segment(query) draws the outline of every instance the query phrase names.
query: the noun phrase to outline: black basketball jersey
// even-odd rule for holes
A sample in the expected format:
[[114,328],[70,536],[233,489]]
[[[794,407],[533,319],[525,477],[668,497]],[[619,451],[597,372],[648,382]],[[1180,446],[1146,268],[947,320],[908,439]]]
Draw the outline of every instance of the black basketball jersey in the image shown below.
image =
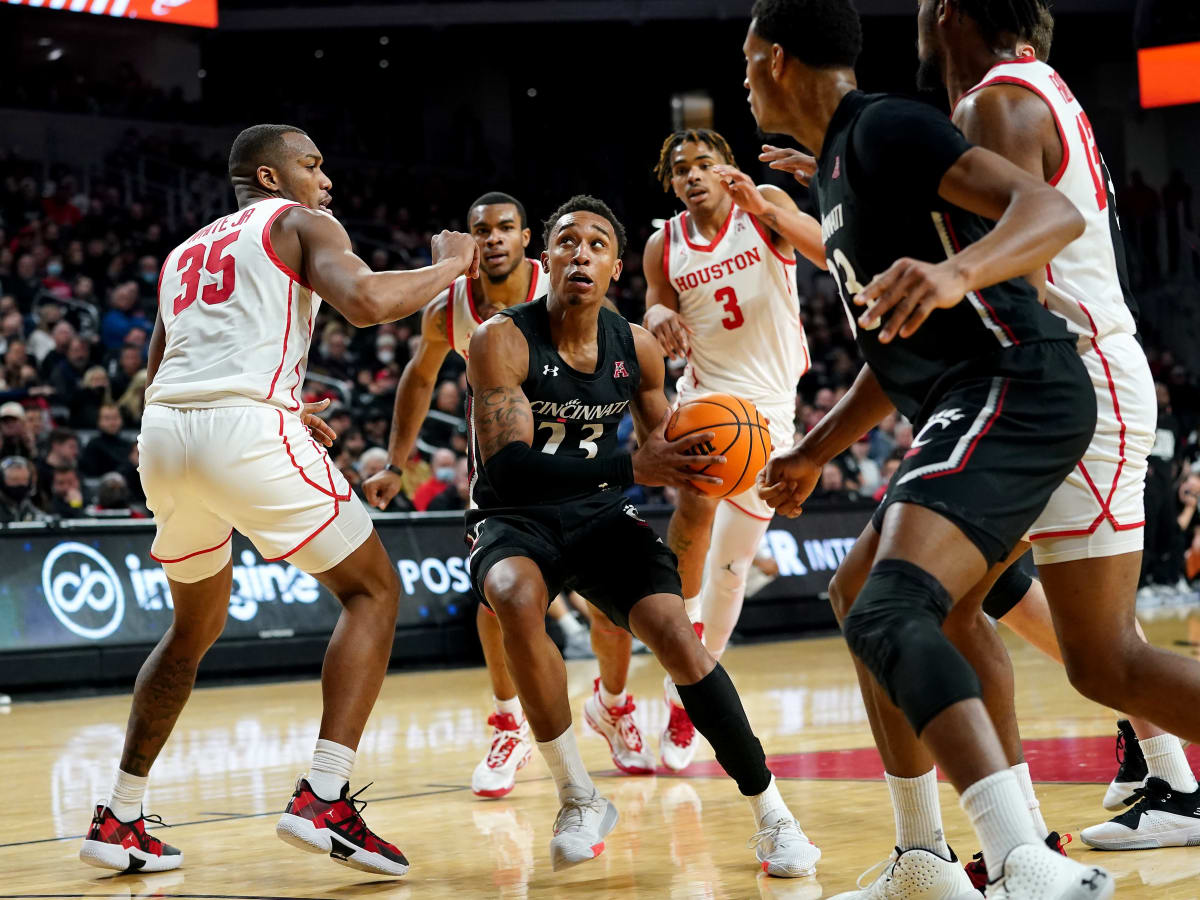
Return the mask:
[[946,117],[926,105],[896,97],[852,91],[843,98],[830,122],[814,179],[829,270],[835,279],[861,352],[890,399],[902,414],[915,421],[939,379],[951,369],[1006,348],[1030,342],[1069,339],[1064,321],[1041,306],[1036,289],[1023,279],[1014,279],[970,294],[952,309],[935,310],[913,336],[880,344],[877,327],[867,332],[856,324],[865,307],[854,304],[852,298],[876,276],[902,257],[937,263],[984,236],[993,227],[989,221],[948,203],[937,194],[943,174],[972,146]]
[[[529,401],[534,421],[533,449],[544,453],[577,458],[604,458],[623,451],[616,432],[640,384],[640,369],[630,324],[620,315],[602,306],[598,314],[598,360],[596,370],[587,374],[570,367],[559,355],[552,339],[546,296],[502,311],[497,315],[508,316],[524,335],[528,346],[528,374],[521,387]],[[483,512],[513,507],[501,501],[489,483],[478,450],[470,407],[474,399],[469,393],[468,420],[470,424],[471,495],[474,506]],[[469,524],[483,517],[473,511],[467,515]],[[557,499],[556,504],[580,500],[580,496]],[[620,497],[620,491],[612,489],[615,500]]]

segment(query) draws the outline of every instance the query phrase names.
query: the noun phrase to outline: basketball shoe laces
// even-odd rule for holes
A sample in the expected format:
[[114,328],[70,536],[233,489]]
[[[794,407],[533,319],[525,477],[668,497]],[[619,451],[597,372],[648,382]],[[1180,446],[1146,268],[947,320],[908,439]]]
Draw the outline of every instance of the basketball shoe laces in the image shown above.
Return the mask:
[[511,713],[492,713],[486,723],[497,729],[487,759],[488,768],[497,768],[504,765],[508,760],[520,739],[520,727]]
[[388,844],[368,828],[361,814],[368,804],[368,801],[357,799],[359,795],[372,786],[374,782],[370,782],[345,799],[351,810],[351,815],[342,821],[335,823],[339,826],[344,826],[349,836],[365,846],[367,837],[373,838],[378,844]]
[[794,828],[798,829],[798,825],[793,818],[783,818],[757,831],[747,842],[746,846],[750,849],[756,849],[765,840],[770,839],[778,844],[781,832]]
[[685,709],[671,702],[668,726],[668,732],[672,742],[678,746],[684,747],[690,744],[694,737],[695,727]]
[[569,827],[582,827],[585,812],[589,811],[601,813],[601,797],[594,791],[591,796],[587,798],[569,797],[562,801],[562,806],[554,822],[553,834],[557,834]]
[[632,750],[638,751],[642,750],[642,741],[640,732],[632,718],[632,714],[636,708],[635,704],[630,695],[626,694],[626,702],[622,706],[607,708],[608,713],[615,719],[618,725],[618,732],[624,744]]

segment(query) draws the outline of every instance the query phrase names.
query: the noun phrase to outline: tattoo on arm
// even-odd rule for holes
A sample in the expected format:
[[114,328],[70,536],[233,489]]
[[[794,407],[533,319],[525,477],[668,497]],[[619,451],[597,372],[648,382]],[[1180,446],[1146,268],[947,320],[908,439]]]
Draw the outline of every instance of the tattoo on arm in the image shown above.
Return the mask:
[[527,398],[519,387],[500,386],[484,390],[478,396],[475,407],[475,423],[482,456],[485,460],[513,441],[525,440],[532,429],[532,415]]
[[445,304],[443,305],[433,313],[431,324],[436,334],[442,337],[442,339],[448,341],[450,337],[447,328],[447,316]]

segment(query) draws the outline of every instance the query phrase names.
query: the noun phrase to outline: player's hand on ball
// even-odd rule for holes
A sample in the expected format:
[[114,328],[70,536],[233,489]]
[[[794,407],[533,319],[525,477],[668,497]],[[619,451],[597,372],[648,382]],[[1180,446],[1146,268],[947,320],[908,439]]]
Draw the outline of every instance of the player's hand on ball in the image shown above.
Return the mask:
[[765,143],[759,156],[760,161],[768,163],[770,168],[790,173],[801,184],[807,186],[816,172],[817,163],[815,158],[798,150],[776,147]]
[[444,230],[431,239],[432,259],[434,264],[447,259],[454,259],[460,262],[464,274],[473,279],[478,276],[479,262],[479,246],[470,235],[459,232]]
[[336,433],[318,414],[329,406],[330,401],[328,398],[318,402],[304,404],[301,410],[300,416],[302,424],[309,429],[313,436],[326,447],[330,447],[338,437]]
[[649,486],[672,486],[696,493],[695,482],[720,485],[724,482],[719,478],[694,471],[709,465],[725,463],[725,456],[706,455],[698,448],[715,440],[715,432],[703,432],[691,434],[674,441],[668,440],[665,435],[665,429],[669,419],[669,411],[632,455],[634,478],[637,483]]
[[369,477],[362,485],[363,494],[369,505],[384,511],[402,489],[402,480],[401,476],[386,468]]
[[858,325],[864,329],[875,328],[880,321],[884,322],[878,338],[881,343],[887,343],[897,336],[907,338],[914,334],[934,310],[953,307],[965,297],[967,285],[961,271],[952,259],[936,264],[901,257],[884,272],[875,276],[867,286],[854,297],[854,303],[868,307],[858,318]]
[[647,309],[642,325],[652,333],[659,342],[665,355],[673,359],[684,359],[690,349],[690,337],[692,332],[678,312],[662,304],[657,304]]
[[803,512],[802,507],[820,480],[823,467],[812,461],[798,446],[773,455],[759,474],[757,488],[762,499],[778,513],[790,517],[797,517]]
[[713,166],[711,171],[719,177],[722,189],[731,196],[735,204],[751,214],[757,216],[764,215],[769,209],[768,203],[760,192],[752,179],[745,173],[731,166],[719,164]]

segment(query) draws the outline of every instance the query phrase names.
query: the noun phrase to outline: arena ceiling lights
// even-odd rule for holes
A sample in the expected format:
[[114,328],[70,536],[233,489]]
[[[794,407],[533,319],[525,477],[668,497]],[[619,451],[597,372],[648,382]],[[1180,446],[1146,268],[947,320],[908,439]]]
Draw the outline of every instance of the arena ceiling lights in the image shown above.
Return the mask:
[[216,29],[218,22],[217,0],[0,0],[9,4],[67,12],[84,13],[113,17],[153,21]]

